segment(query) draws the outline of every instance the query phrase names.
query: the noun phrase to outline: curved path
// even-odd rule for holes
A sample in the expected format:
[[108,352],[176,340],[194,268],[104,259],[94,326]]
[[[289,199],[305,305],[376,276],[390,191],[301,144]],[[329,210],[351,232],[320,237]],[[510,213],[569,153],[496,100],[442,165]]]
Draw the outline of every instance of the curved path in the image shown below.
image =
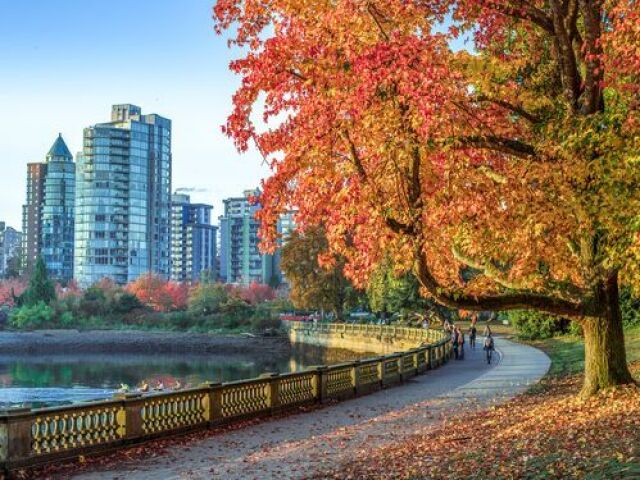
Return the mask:
[[189,479],[302,479],[350,459],[355,452],[400,441],[405,437],[430,428],[448,416],[464,414],[465,409],[482,407],[513,397],[541,378],[550,366],[550,359],[539,350],[500,338],[495,341],[498,354],[493,365],[487,366],[482,348],[466,352],[465,361],[452,360],[441,368],[413,378],[405,384],[314,411],[263,423],[196,441],[186,447],[178,447],[167,455],[116,465],[109,470],[84,472],[72,478],[97,480],[132,479],[148,480]]

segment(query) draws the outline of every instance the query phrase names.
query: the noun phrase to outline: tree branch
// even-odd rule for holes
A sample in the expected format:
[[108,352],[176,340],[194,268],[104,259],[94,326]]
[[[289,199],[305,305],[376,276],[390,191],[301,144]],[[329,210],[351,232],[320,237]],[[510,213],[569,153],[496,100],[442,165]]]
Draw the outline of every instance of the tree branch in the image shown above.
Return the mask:
[[439,303],[448,307],[479,311],[486,310],[502,311],[524,309],[534,309],[556,315],[577,318],[588,316],[596,316],[600,314],[592,302],[574,302],[547,295],[523,291],[511,293],[481,296],[475,296],[443,288],[432,275],[422,250],[422,245],[416,245],[416,274],[420,283],[432,296]]
[[368,2],[367,7],[367,11],[370,15],[374,21],[379,31],[383,37],[385,41],[389,41],[389,37],[378,18],[378,16],[380,13],[375,6]]
[[[507,280],[504,276],[504,272],[490,262],[481,262],[465,255],[455,244],[451,249],[455,259],[468,266],[482,272],[482,274],[504,287],[511,290],[527,290],[526,283]],[[543,288],[549,296],[560,292],[560,296],[564,298],[571,297],[575,299],[583,298],[587,295],[586,291],[568,282],[556,281],[543,274],[533,274],[528,277],[531,279],[537,278],[543,282]],[[568,295],[563,296],[561,293],[563,291]]]
[[297,71],[293,69],[287,69],[286,71],[293,76],[297,78],[302,81],[306,81],[308,80],[307,77],[306,77]]
[[583,15],[587,57],[585,75],[584,99],[582,110],[584,114],[593,114],[604,109],[604,103],[602,92],[601,82],[603,78],[603,71],[600,56],[602,52],[600,41],[601,32],[600,19],[602,15],[597,1],[591,0],[580,0],[580,3]]
[[451,249],[455,259],[473,269],[478,270],[485,276],[489,278],[498,284],[508,289],[523,289],[524,287],[522,283],[517,283],[509,280],[503,277],[503,272],[489,262],[481,262],[467,256],[459,249],[457,245],[453,245]]
[[554,30],[553,22],[545,12],[525,2],[519,2],[527,5],[523,7],[508,5],[499,5],[495,2],[491,2],[490,7],[498,12],[517,19],[530,21],[537,25],[544,30],[553,34]]
[[455,139],[456,143],[463,147],[472,147],[493,150],[523,158],[527,158],[537,155],[534,147],[524,142],[518,140],[490,135],[482,136],[478,135],[476,136],[468,136]]
[[[369,183],[375,192],[378,198],[381,198],[381,194],[376,187],[369,179],[355,144],[354,143],[346,130],[341,131],[344,140],[347,144],[349,149],[351,159],[362,182]],[[396,233],[400,233],[408,235],[414,235],[416,231],[413,225],[401,222],[387,214],[383,214],[384,219],[387,226]]]
[[550,0],[555,39],[555,43],[562,75],[562,80],[566,98],[572,108],[576,109],[581,92],[581,79],[571,38],[565,27],[565,17],[563,13],[563,7],[559,0]]
[[506,101],[482,95],[477,97],[477,100],[481,102],[485,101],[488,102],[493,103],[515,113],[520,116],[524,118],[533,124],[540,123],[540,118],[530,113],[525,110],[520,106],[514,105]]

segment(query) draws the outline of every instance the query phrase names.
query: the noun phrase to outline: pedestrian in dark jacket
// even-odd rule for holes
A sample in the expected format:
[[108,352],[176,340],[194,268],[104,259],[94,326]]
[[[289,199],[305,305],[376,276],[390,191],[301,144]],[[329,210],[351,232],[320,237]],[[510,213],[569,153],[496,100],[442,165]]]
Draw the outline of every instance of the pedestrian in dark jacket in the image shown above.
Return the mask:
[[492,355],[495,348],[494,341],[493,337],[492,336],[490,332],[489,335],[485,338],[484,343],[484,347],[483,347],[486,353],[486,355],[487,363],[490,364],[492,359]]
[[475,350],[476,339],[477,333],[477,329],[475,325],[476,324],[472,324],[469,330],[469,337],[470,347]]
[[458,347],[459,347],[458,342],[458,333],[457,328],[452,328],[451,335],[452,346],[454,355],[454,359],[458,359],[459,354]]

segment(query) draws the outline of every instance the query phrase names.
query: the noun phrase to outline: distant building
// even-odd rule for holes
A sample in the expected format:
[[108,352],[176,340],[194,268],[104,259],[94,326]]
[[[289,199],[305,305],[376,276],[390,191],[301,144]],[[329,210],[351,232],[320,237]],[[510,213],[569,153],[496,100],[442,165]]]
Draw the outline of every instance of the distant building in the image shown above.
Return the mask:
[[112,106],[111,122],[98,124],[84,130],[83,150],[77,157],[76,206],[76,230],[74,276],[80,285],[87,286],[107,276],[122,285],[150,271],[169,279],[170,269],[170,216],[171,194],[171,121],[156,114],[142,115],[140,107],[128,104]]
[[37,258],[42,256],[50,276],[60,280],[70,280],[73,274],[74,221],[75,187],[75,166],[72,156],[60,134],[47,154],[45,163],[30,163],[27,167],[27,196],[26,203],[23,207],[23,271],[30,272]]
[[27,177],[26,202],[23,206],[22,225],[23,236],[22,257],[21,267],[23,272],[28,274],[33,268],[41,250],[41,237],[42,211],[44,200],[44,185],[47,167],[46,163],[29,163],[27,166]]
[[273,257],[273,274],[270,282],[271,286],[287,284],[287,281],[281,268],[281,248],[287,241],[289,237],[296,227],[294,219],[295,212],[291,211],[280,216],[277,227],[277,231],[279,235],[278,243],[279,247]]
[[6,226],[5,222],[0,222],[0,277],[5,277],[8,273],[8,268],[12,260],[15,261],[20,257],[21,251],[22,233],[11,227]]
[[261,206],[252,204],[249,197],[259,195],[259,190],[246,190],[243,197],[229,198],[224,200],[224,215],[219,217],[220,227],[220,276],[223,282],[232,283],[249,284],[254,282],[268,284],[272,281],[273,271],[273,257],[269,255],[262,255],[258,248],[259,241],[258,237],[259,223],[255,215]]
[[171,280],[183,282],[196,282],[205,274],[211,279],[217,279],[216,263],[217,239],[217,227],[211,224],[211,218],[212,206],[204,204],[191,204],[189,195],[181,194],[173,194],[172,199],[171,230]]

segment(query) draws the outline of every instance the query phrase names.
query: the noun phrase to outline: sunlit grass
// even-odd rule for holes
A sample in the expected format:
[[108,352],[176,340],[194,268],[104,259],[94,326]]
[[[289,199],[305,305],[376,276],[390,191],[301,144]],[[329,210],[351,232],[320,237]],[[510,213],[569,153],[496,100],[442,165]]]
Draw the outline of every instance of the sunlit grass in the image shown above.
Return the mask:
[[[584,344],[583,339],[575,336],[564,336],[533,342],[533,345],[538,347],[545,351],[550,357],[553,362],[549,374],[558,376],[576,374],[584,371]],[[629,363],[636,361],[640,361],[640,326],[630,328],[625,331],[625,341],[627,352],[627,359]]]

